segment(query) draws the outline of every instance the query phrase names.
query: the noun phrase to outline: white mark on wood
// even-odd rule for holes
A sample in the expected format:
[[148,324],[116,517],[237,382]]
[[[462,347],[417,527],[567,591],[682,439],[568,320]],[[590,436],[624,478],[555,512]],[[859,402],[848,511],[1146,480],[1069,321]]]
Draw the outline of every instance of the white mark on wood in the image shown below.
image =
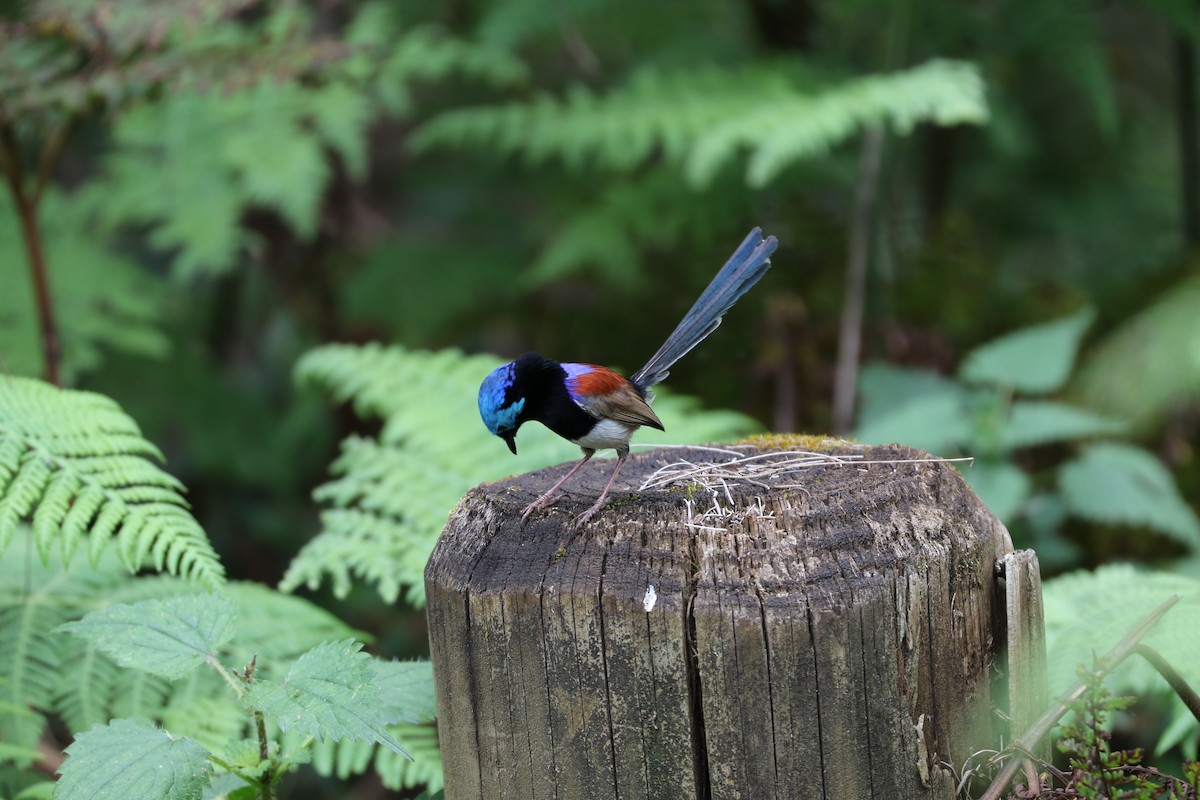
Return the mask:
[[649,584],[644,595],[643,604],[644,610],[648,613],[652,611],[656,604],[657,598],[656,590],[654,584]]

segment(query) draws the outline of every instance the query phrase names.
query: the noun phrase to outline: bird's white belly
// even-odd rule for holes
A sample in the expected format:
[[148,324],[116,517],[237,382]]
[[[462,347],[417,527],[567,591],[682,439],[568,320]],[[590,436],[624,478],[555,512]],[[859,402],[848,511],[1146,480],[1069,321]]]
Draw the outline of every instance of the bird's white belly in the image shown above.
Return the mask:
[[625,450],[633,433],[640,426],[632,425],[608,419],[602,419],[586,436],[570,441],[583,448],[597,450],[608,449]]

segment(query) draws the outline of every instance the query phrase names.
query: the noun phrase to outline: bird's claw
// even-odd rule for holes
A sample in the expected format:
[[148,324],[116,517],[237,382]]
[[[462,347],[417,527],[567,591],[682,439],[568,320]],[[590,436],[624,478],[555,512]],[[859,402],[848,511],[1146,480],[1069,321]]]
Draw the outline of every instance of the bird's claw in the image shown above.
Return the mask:
[[602,498],[601,501],[593,505],[576,519],[574,528],[578,529],[582,528],[603,506],[604,498]]

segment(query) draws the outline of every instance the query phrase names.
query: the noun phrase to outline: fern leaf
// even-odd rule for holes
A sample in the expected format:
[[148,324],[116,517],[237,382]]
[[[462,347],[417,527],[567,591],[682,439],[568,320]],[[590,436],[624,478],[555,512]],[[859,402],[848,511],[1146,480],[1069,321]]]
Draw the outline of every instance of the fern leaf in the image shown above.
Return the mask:
[[13,544],[0,557],[0,704],[31,710],[30,714],[0,714],[0,741],[19,749],[32,750],[46,723],[44,715],[54,710],[61,687],[60,671],[69,663],[65,637],[54,631],[78,613],[80,606],[110,589],[120,579],[107,569],[91,569],[86,565],[48,565],[32,557],[35,546],[31,529],[22,526]]
[[[135,423],[112,401],[98,394],[58,389],[36,380],[12,377],[0,385],[0,552],[7,548],[19,521],[32,518],[39,553],[46,559],[55,540],[61,540],[64,559],[70,559],[85,531],[90,538],[90,552],[93,563],[115,532],[124,562],[131,571],[150,565],[214,587],[223,581],[223,571],[212,547],[181,496],[182,484],[146,459],[161,456],[155,447],[143,438]],[[19,450],[18,467],[13,471],[14,454]]]
[[[358,414],[386,420],[378,440],[349,437],[332,469],[337,478],[316,490],[316,496],[330,507],[322,513],[322,532],[295,557],[280,585],[287,592],[304,585],[315,589],[328,576],[338,597],[346,595],[355,577],[370,582],[389,603],[403,590],[409,603],[423,604],[423,569],[452,507],[467,490],[479,483],[579,457],[579,450],[539,425],[522,428],[519,456],[510,456],[478,421],[476,397],[480,380],[502,362],[487,356],[465,357],[456,351],[422,352],[395,347],[331,345],[309,352],[296,367],[298,379],[327,387],[338,400],[351,400]],[[698,412],[689,400],[661,392],[655,406],[672,432],[639,431],[639,441],[689,443],[735,438],[753,431],[756,425],[743,416],[726,412]]]
[[[158,329],[164,286],[160,278],[105,247],[107,233],[98,222],[95,207],[101,198],[85,189],[68,196],[49,187],[43,197],[39,217],[50,270],[51,291],[60,313],[59,320],[66,380],[101,363],[105,349],[150,357],[162,357],[170,349],[170,340]],[[0,287],[0,352],[4,353],[4,374],[38,374],[42,368],[38,322],[22,244],[16,225],[8,222],[18,217],[7,192],[0,194]]]
[[[1048,683],[1051,695],[1063,692],[1074,682],[1075,668],[1080,662],[1090,662],[1091,654],[1107,651],[1144,616],[1174,594],[1181,595],[1181,601],[1147,635],[1144,642],[1157,650],[1194,686],[1200,683],[1200,628],[1195,622],[1200,611],[1200,580],[1171,572],[1143,570],[1128,564],[1115,564],[1101,567],[1092,572],[1080,571],[1045,581],[1044,590]],[[1157,673],[1144,661],[1132,659],[1112,677],[1114,693],[1140,693],[1163,683]]]
[[412,146],[419,151],[440,147],[489,149],[504,154],[519,154],[536,163],[555,157],[574,169],[591,166],[627,172],[640,165],[660,146],[666,159],[681,164],[695,139],[706,129],[726,119],[748,113],[768,100],[788,96],[790,89],[783,74],[767,70],[730,72],[712,69],[678,73],[642,72],[627,85],[602,97],[578,86],[561,101],[543,95],[531,103],[457,110],[441,114],[415,131]]
[[[340,741],[328,740],[310,745],[312,766],[317,773],[324,776],[334,776],[344,780],[363,773],[372,764],[384,787],[394,791],[399,791],[425,786],[431,791],[437,791],[443,787],[442,764],[436,726],[428,724],[399,723],[387,727],[388,732],[410,753],[411,758],[404,757],[388,749],[366,741],[346,739]],[[299,738],[293,735],[285,737],[284,752],[299,745]]]
[[753,149],[746,180],[753,186],[763,186],[793,161],[825,152],[865,125],[885,122],[905,134],[918,122],[929,121],[938,124],[980,123],[987,118],[981,80],[974,66],[958,62],[935,61],[895,75],[866,77],[816,93],[799,90],[780,70],[703,71],[669,74],[646,72],[635,77],[628,86],[601,96],[578,86],[561,101],[543,96],[532,103],[451,111],[432,120],[415,133],[412,145],[419,151],[437,147],[492,149],[504,154],[519,154],[536,163],[554,158],[575,170],[596,166],[625,173],[639,167],[654,153],[684,168],[692,185],[703,186],[744,146]]
[[747,182],[758,188],[770,183],[783,169],[798,160],[821,155],[863,127],[886,123],[903,136],[918,123],[926,121],[941,125],[980,124],[988,119],[982,80],[975,66],[960,62],[938,60],[890,75],[864,77],[810,96],[797,93],[771,101],[762,102],[752,110],[714,125],[700,136],[688,158],[686,170],[694,185],[705,186],[742,146],[752,150],[747,172]]

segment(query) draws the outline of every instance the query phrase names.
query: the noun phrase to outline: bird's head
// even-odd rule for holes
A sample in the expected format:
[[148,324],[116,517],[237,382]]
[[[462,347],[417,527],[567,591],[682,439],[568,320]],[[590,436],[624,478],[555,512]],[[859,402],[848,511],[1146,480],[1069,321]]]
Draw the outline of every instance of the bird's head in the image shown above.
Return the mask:
[[482,382],[478,396],[478,404],[481,417],[485,425],[491,433],[504,439],[513,454],[517,453],[515,438],[516,432],[525,419],[522,414],[525,410],[526,400],[520,387],[518,379],[517,362],[510,362],[492,371]]

